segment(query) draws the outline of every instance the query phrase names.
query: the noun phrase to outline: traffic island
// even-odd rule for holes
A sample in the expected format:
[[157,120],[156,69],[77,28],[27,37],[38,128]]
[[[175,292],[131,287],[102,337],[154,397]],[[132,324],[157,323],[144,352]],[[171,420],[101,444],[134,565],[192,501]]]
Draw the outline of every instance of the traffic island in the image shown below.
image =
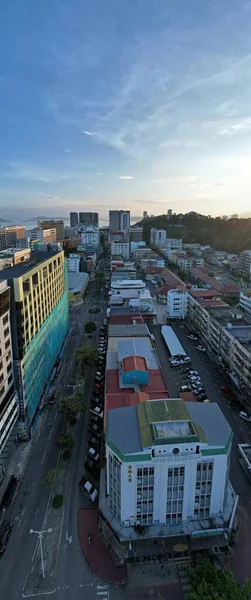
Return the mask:
[[78,529],[81,548],[88,563],[92,569],[103,582],[116,585],[125,585],[126,583],[127,573],[126,566],[120,566],[116,565],[99,535],[98,530],[98,509],[80,509],[78,517]]

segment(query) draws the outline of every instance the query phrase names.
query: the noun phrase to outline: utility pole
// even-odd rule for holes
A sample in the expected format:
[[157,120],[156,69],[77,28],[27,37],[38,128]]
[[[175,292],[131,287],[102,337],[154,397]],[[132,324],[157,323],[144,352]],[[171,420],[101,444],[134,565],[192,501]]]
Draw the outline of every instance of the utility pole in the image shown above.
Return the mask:
[[38,535],[39,543],[40,547],[41,561],[42,575],[44,579],[45,577],[45,573],[44,560],[43,553],[42,542],[43,534],[46,533],[50,533],[52,532],[52,528],[49,528],[49,529],[41,531],[36,531],[32,529],[30,529],[30,533],[32,534],[33,533]]

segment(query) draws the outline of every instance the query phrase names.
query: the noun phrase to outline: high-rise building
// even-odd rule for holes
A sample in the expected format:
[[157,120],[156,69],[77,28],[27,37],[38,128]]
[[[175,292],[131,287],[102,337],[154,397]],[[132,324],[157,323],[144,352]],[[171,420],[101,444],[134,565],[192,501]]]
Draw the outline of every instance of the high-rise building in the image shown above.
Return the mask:
[[147,211],[143,211],[143,219],[145,219],[149,216],[148,215]]
[[99,216],[97,212],[80,212],[79,215],[79,221],[81,224],[88,225],[97,225],[98,227],[99,220]]
[[160,245],[165,242],[166,238],[166,231],[162,229],[152,228],[151,227],[150,234],[150,243],[154,245]]
[[109,226],[110,232],[115,231],[121,231],[125,232],[129,230],[130,226],[130,211],[126,210],[110,210],[109,213]]
[[0,282],[0,485],[3,478],[5,469],[5,463],[13,443],[12,435],[13,429],[18,417],[18,409],[17,396],[15,392],[14,385],[12,349],[10,323],[10,289],[5,279]]
[[57,235],[56,232],[56,227],[52,228],[44,229],[37,227],[35,227],[28,232],[30,238],[31,246],[32,246],[34,242],[39,241],[45,243],[51,243],[56,242]]
[[77,226],[78,222],[78,213],[76,212],[70,212],[70,226],[73,227]]
[[17,240],[21,239],[25,239],[26,235],[26,233],[25,226],[15,225],[11,226],[0,227],[0,250],[4,250],[8,248],[14,248],[16,245]]
[[99,244],[99,230],[97,226],[95,225],[90,225],[88,226],[83,226],[81,229],[81,244],[82,246],[86,246],[86,249],[91,248],[98,248]]
[[167,220],[169,220],[171,218],[172,214],[172,209],[168,209],[167,212]]
[[130,228],[130,241],[133,242],[139,242],[143,240],[143,227],[133,226],[131,227]]
[[244,250],[239,254],[238,265],[238,270],[241,275],[241,276],[246,277],[250,282],[251,276],[251,250]]
[[29,430],[54,364],[60,351],[69,327],[67,272],[67,265],[64,260],[64,251],[59,251],[35,252],[30,260],[6,269],[0,273],[0,280],[6,279],[11,289],[11,325],[15,381],[18,394],[20,415],[19,430],[19,436],[26,438],[29,434]]
[[49,220],[47,221],[38,221],[37,226],[43,230],[56,228],[56,241],[60,241],[64,239],[64,221],[62,220]]

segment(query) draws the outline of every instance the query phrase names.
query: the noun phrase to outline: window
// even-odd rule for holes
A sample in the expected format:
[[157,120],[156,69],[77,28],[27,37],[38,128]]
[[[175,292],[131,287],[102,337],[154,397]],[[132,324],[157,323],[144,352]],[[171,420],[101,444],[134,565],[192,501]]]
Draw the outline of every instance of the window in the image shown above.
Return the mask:
[[169,468],[168,471],[167,501],[166,508],[166,523],[170,526],[182,522],[183,501],[184,491],[184,481],[185,469],[182,465],[182,467]]
[[10,332],[9,327],[7,327],[4,331],[4,338],[6,338],[9,334]]
[[5,349],[7,350],[9,348],[10,344],[10,340],[9,338],[5,344]]
[[3,319],[3,324],[4,326],[7,322],[8,324],[9,317],[8,319],[8,314],[4,316]]

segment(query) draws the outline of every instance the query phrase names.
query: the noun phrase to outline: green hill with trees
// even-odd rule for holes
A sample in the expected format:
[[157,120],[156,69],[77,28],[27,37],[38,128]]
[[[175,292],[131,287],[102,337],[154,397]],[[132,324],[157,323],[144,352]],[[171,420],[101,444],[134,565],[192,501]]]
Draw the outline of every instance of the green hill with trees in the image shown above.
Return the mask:
[[214,218],[202,215],[195,212],[190,213],[173,215],[168,221],[165,214],[144,219],[137,224],[143,227],[144,242],[149,243],[150,239],[150,230],[153,226],[159,229],[165,229],[167,232],[167,237],[174,238],[182,238],[184,243],[192,243],[197,242],[204,245],[209,244],[218,250],[224,250],[229,252],[238,253],[245,249],[251,249],[251,218],[236,218],[225,220],[218,217]]

